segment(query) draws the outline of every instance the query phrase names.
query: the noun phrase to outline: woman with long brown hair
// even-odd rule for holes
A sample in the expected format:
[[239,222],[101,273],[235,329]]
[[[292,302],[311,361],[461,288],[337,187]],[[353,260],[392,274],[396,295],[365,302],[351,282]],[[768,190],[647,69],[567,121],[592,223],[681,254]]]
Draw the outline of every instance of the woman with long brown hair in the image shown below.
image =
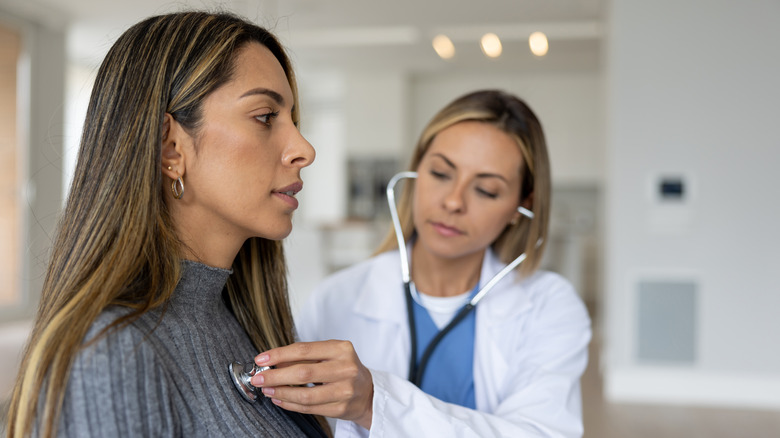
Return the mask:
[[294,195],[302,189],[301,169],[314,161],[314,149],[299,133],[296,83],[291,65],[279,41],[266,30],[226,13],[184,12],[147,18],[129,29],[115,42],[100,67],[89,104],[74,178],[54,241],[40,305],[11,400],[7,430],[10,436],[267,436],[282,437],[323,434],[314,418],[283,411],[264,399],[248,404],[234,387],[226,367],[233,361],[293,342],[293,323],[287,298],[286,268],[280,241],[291,231],[291,217],[298,204]]

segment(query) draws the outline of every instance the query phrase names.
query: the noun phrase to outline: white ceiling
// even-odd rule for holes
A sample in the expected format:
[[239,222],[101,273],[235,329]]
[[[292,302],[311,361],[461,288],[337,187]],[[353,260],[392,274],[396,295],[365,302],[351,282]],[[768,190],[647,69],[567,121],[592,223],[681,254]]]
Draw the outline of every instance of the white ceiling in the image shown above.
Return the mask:
[[[98,63],[115,37],[130,25],[146,16],[188,8],[227,9],[248,17],[275,31],[290,49],[295,62],[308,68],[347,66],[351,68],[395,68],[414,72],[441,69],[476,69],[490,71],[510,69],[539,70],[597,68],[605,0],[320,0],[121,0],[0,0],[0,8],[22,17],[32,17],[50,26],[68,29],[68,53],[71,59],[88,64]],[[504,55],[496,60],[485,59],[478,46],[478,37],[489,30],[498,34],[504,44]],[[457,51],[455,59],[448,61],[439,60],[429,43],[436,33],[446,33],[454,41]],[[529,54],[525,38],[534,30],[545,30],[550,40],[550,53],[542,59]]]

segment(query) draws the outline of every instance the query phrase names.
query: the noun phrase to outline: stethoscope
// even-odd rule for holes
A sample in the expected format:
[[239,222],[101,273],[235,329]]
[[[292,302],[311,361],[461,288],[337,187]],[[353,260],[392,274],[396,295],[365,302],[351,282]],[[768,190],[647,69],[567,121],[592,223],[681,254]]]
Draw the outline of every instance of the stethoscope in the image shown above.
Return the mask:
[[[267,370],[274,367],[258,366],[252,361],[245,363],[234,361],[229,366],[229,374],[235,386],[244,399],[251,403],[256,403],[260,389],[251,384],[251,378],[256,374]],[[280,408],[288,418],[294,422],[305,436],[309,438],[325,438],[328,436],[317,422],[311,415],[307,415],[292,411],[285,410]]]
[[[426,307],[422,302],[410,274],[408,251],[398,215],[395,199],[395,185],[402,179],[417,179],[418,173],[411,171],[405,171],[394,175],[388,183],[386,191],[388,203],[399,250],[402,279],[404,286],[411,345],[411,350],[408,380],[420,388],[427,364],[436,347],[446,335],[466,317],[487,294],[494,286],[526,259],[526,252],[520,255],[507,265],[484,285],[456,314],[450,322],[436,334],[424,351],[418,364],[416,359],[418,346],[416,336],[416,327],[414,315],[414,302],[425,308]],[[519,205],[517,211],[531,220],[534,216],[533,212]],[[537,243],[537,248],[541,243],[541,239]]]
[[251,384],[251,378],[258,373],[262,372],[271,368],[266,366],[261,367],[256,365],[253,361],[245,363],[234,361],[229,366],[229,372],[231,379],[241,395],[252,404],[257,400],[260,389]]

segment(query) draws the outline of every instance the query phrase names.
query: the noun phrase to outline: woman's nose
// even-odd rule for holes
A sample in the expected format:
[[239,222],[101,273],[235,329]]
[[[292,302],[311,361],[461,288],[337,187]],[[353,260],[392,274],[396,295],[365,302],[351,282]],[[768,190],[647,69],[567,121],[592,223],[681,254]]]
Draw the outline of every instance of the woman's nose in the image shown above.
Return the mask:
[[285,151],[283,158],[284,163],[293,166],[301,168],[308,166],[313,163],[316,155],[315,149],[313,147],[296,128],[288,147]]

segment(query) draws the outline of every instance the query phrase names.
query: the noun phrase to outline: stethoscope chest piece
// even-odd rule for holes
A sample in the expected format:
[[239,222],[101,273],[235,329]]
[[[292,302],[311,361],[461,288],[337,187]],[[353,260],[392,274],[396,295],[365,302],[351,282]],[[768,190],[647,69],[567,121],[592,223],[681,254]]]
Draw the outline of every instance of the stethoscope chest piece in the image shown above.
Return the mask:
[[251,403],[253,403],[257,400],[259,389],[251,384],[251,378],[258,373],[271,368],[269,367],[259,367],[255,364],[253,362],[243,363],[237,361],[229,364],[229,372],[233,382],[239,392],[245,399]]

